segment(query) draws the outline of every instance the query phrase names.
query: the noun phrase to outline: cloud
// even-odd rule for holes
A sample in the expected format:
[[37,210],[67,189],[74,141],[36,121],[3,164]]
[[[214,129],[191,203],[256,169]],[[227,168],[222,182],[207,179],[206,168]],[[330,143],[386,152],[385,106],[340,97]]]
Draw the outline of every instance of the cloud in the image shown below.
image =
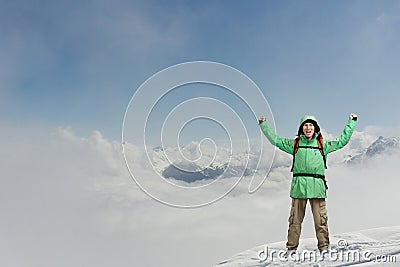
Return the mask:
[[[133,183],[124,164],[119,142],[106,140],[98,131],[87,137],[78,136],[69,127],[55,130],[8,126],[0,133],[2,184],[0,191],[2,216],[0,223],[0,233],[4,242],[0,243],[0,264],[6,266],[192,266],[209,266],[245,249],[269,242],[285,240],[290,202],[289,194],[290,180],[289,167],[283,166],[275,168],[259,191],[254,194],[247,194],[248,178],[244,178],[235,189],[223,199],[209,206],[197,209],[177,209],[160,204],[147,196]],[[328,209],[330,229],[332,233],[398,224],[399,216],[394,213],[392,203],[399,202],[397,173],[398,153],[387,157],[373,159],[369,163],[356,167],[350,167],[338,164],[329,168],[327,174],[330,187],[328,194]],[[308,210],[302,237],[314,237],[311,215]],[[363,144],[368,135],[360,132],[355,135],[354,141]],[[134,157],[141,163],[146,159],[139,149]],[[143,175],[154,175],[151,170],[142,170]]]

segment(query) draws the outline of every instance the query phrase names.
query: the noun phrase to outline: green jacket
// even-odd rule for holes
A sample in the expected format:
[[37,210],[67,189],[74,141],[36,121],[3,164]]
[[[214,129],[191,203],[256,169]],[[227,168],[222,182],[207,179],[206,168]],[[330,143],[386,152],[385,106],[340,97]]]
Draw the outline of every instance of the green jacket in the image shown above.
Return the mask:
[[[299,173],[316,174],[324,175],[325,171],[325,168],[322,155],[318,149],[299,148],[295,156],[295,162],[293,168],[293,174]],[[306,176],[292,177],[292,181],[290,195],[293,198],[326,198],[326,190],[323,179]],[[326,156],[330,153],[335,151],[343,147],[348,143],[356,125],[356,121],[349,119],[344,130],[339,138],[327,140],[323,139],[323,149]],[[282,138],[276,135],[273,129],[272,129],[265,120],[260,125],[262,131],[271,143],[280,149],[292,155],[294,151],[294,139]],[[303,134],[300,135],[300,146],[318,146],[316,138],[317,132],[309,142]],[[317,120],[312,116],[304,116],[300,122],[300,126],[308,119]]]

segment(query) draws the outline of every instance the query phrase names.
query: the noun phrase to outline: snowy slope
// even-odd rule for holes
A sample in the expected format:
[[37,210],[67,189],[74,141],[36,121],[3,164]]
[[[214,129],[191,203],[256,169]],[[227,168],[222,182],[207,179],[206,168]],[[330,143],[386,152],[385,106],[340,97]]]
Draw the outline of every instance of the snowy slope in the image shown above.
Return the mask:
[[[219,267],[282,266],[350,266],[354,265],[363,266],[400,266],[400,226],[377,228],[354,232],[331,235],[331,254],[326,256],[324,260],[318,257],[318,251],[316,248],[316,238],[301,239],[298,251],[298,258],[303,260],[291,259],[287,260],[279,256],[278,251],[285,251],[285,245],[286,241],[262,245],[242,252],[216,265]],[[272,251],[276,251],[273,255]],[[268,251],[268,253],[263,252]]]

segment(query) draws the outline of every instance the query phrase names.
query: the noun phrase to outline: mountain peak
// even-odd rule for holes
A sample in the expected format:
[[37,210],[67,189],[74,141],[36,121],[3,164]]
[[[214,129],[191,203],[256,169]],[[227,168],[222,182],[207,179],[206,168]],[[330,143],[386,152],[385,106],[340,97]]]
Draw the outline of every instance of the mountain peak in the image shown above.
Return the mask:
[[374,142],[365,149],[359,153],[354,156],[349,157],[346,161],[348,163],[358,163],[362,161],[363,160],[368,159],[384,154],[392,154],[400,151],[400,137],[387,137],[379,136]]

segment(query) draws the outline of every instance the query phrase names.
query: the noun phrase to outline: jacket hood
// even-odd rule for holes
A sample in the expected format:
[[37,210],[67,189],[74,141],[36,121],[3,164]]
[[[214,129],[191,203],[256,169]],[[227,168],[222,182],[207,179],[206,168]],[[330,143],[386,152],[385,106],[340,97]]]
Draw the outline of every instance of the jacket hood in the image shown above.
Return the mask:
[[320,131],[320,127],[319,127],[317,119],[316,120],[315,116],[309,115],[305,115],[307,116],[303,116],[300,120],[300,123],[298,132],[298,136],[302,135],[303,134],[303,130],[302,129],[303,125],[307,122],[312,122],[315,128],[315,134],[318,134]]

